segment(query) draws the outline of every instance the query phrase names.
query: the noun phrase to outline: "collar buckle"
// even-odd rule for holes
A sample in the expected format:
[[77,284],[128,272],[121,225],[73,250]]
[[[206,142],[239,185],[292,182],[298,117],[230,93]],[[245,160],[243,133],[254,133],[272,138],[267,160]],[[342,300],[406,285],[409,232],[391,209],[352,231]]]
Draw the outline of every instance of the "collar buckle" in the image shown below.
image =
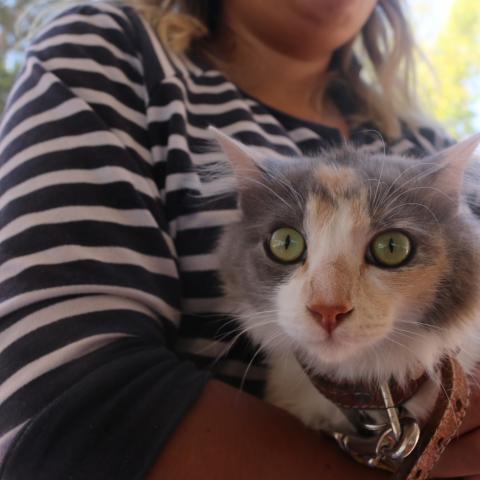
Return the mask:
[[368,466],[380,468],[394,472],[400,465],[414,450],[418,443],[420,436],[420,428],[418,422],[401,407],[397,409],[394,405],[389,385],[386,383],[380,386],[384,405],[383,409],[379,412],[385,412],[385,421],[374,417],[366,410],[349,410],[346,414],[356,428],[357,434],[348,434],[333,432],[332,435],[342,449],[348,453],[357,461]]

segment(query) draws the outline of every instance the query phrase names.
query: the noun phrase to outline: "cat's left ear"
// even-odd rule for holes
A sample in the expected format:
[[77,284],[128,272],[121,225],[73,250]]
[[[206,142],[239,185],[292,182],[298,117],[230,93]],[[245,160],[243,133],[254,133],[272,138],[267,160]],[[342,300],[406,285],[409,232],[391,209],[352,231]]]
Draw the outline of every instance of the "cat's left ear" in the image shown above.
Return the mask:
[[249,179],[262,176],[261,158],[259,154],[251,148],[230,137],[214,127],[211,126],[207,129],[212,133],[214,138],[230,161],[240,186]]
[[459,198],[463,184],[465,172],[468,167],[474,160],[474,152],[480,145],[480,134],[476,134],[432,156],[428,159],[440,166],[440,169],[435,172],[433,176],[433,183],[437,189],[454,199]]

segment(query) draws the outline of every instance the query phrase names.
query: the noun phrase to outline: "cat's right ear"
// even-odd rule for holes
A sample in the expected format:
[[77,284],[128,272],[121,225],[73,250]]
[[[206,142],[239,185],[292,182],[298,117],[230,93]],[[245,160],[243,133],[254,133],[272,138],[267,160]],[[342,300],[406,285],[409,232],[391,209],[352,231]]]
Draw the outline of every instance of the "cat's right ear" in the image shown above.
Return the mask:
[[441,167],[439,171],[435,172],[433,182],[436,188],[453,198],[459,198],[463,184],[465,171],[470,164],[474,162],[475,152],[480,146],[480,134],[477,134],[455,144],[431,157],[433,161]]
[[229,159],[235,174],[238,180],[240,185],[249,179],[261,177],[263,169],[260,167],[261,159],[257,152],[225,134],[211,125],[208,129],[212,134],[215,140]]

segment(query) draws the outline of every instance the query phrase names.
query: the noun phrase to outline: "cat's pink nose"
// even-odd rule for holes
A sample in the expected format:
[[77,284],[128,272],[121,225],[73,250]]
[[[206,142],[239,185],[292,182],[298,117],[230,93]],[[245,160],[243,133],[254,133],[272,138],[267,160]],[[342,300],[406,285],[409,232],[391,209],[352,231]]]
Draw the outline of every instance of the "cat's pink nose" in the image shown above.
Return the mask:
[[324,328],[329,335],[336,329],[341,322],[349,316],[353,309],[350,305],[326,305],[318,303],[314,303],[306,306],[308,310],[313,316],[318,324]]

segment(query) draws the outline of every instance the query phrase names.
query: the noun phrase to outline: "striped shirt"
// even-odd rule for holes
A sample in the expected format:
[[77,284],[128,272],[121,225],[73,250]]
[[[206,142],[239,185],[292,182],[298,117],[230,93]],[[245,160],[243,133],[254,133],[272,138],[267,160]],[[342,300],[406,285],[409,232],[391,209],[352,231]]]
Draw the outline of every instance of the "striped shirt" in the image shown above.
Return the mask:
[[[201,201],[198,194],[205,189],[198,167],[218,160],[220,154],[207,151],[204,141],[212,139],[206,128],[209,124],[266,152],[293,155],[314,151],[342,142],[338,131],[290,116],[261,104],[241,91],[217,71],[198,60],[176,55],[160,44],[149,27],[131,8],[99,3],[72,8],[51,21],[28,49],[25,65],[10,93],[0,132],[0,479],[141,479],[152,466],[166,440],[198,396],[211,375],[260,395],[264,370],[261,358],[222,311],[214,245],[223,226],[236,219],[235,195]],[[386,143],[389,151],[419,155],[438,148],[441,140],[425,129],[422,136],[406,132],[400,141]],[[385,148],[381,138],[360,128],[351,137],[374,152]]]

